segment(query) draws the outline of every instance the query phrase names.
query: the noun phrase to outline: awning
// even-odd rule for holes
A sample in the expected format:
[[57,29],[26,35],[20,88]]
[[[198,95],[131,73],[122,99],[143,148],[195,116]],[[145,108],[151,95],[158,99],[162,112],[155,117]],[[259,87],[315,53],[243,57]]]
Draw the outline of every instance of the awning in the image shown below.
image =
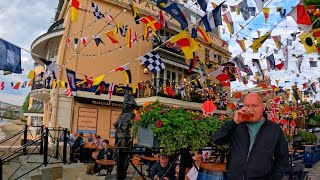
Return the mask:
[[[42,116],[44,112],[43,103],[37,102],[35,103],[33,103],[32,107],[25,112],[24,115],[28,113],[37,114],[42,114]],[[26,116],[28,116],[27,114]]]

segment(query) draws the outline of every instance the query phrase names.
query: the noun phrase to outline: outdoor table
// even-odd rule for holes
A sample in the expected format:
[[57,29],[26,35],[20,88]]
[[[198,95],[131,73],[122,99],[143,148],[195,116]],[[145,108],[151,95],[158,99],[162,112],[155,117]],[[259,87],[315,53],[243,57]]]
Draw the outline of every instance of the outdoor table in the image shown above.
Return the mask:
[[96,163],[104,166],[112,166],[116,165],[116,162],[113,160],[102,159],[100,160],[96,160]]
[[158,157],[154,157],[142,156],[136,155],[140,158],[148,161],[154,161],[152,162],[156,161],[159,161],[160,158]]
[[214,180],[217,179],[222,180],[226,180],[226,163],[220,163],[212,162],[208,163],[204,162],[205,163],[201,163],[199,172],[198,177],[198,179],[210,179]]
[[84,149],[85,161],[88,163],[91,158],[92,153],[96,151],[98,147],[97,145],[88,143],[85,143],[84,145]]
[[84,146],[84,148],[89,149],[96,149],[99,147],[97,145],[93,144],[85,143]]

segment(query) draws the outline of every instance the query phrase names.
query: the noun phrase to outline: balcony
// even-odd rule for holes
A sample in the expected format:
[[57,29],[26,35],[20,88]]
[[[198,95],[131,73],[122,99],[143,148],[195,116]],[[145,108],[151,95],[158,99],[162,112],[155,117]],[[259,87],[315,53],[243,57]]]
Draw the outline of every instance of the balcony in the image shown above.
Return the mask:
[[46,78],[48,79],[38,78],[34,78],[33,81],[32,87],[30,93],[30,97],[31,97],[37,100],[44,102],[48,102],[50,99],[50,94],[51,90],[50,79]]

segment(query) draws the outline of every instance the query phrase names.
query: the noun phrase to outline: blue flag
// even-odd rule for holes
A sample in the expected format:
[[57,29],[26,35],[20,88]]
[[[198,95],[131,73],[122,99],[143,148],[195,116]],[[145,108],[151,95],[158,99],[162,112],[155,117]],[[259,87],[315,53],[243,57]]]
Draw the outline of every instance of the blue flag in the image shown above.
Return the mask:
[[188,23],[186,17],[176,3],[172,3],[172,4],[168,6],[165,9],[164,7],[164,11],[168,13],[169,14],[180,23],[181,27],[182,30],[186,29],[188,27]]
[[266,57],[266,58],[270,65],[270,68],[273,70],[275,70],[276,66],[275,68],[275,59],[273,54],[270,55]]
[[66,68],[67,77],[69,84],[70,89],[74,92],[78,91],[77,90],[76,83],[76,76],[75,72],[71,70]]
[[211,32],[212,30],[213,29],[221,25],[222,25],[221,11],[221,7],[223,3],[222,3],[216,7],[216,8],[211,11],[207,12],[206,15],[201,18],[201,20],[204,25],[207,32]]
[[203,11],[206,12],[208,3],[209,3],[209,0],[197,0],[197,2]]
[[20,74],[22,73],[21,64],[21,49],[18,47],[4,40],[0,39],[0,70],[4,70],[13,72],[14,73]]

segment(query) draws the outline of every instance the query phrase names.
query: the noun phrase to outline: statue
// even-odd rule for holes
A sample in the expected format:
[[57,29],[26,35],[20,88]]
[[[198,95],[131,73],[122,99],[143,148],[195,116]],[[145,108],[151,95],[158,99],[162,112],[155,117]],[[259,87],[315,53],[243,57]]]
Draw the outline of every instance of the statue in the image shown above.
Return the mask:
[[113,157],[114,159],[117,163],[117,180],[121,180],[125,179],[127,170],[129,165],[129,163],[125,158],[125,156],[121,156],[121,152],[125,149],[121,149],[121,147],[132,147],[131,130],[131,126],[132,128],[131,122],[135,117],[133,110],[137,108],[137,104],[132,94],[125,94],[123,104],[123,111],[115,123],[114,126],[116,130],[115,135],[115,147],[118,148],[115,152]]

